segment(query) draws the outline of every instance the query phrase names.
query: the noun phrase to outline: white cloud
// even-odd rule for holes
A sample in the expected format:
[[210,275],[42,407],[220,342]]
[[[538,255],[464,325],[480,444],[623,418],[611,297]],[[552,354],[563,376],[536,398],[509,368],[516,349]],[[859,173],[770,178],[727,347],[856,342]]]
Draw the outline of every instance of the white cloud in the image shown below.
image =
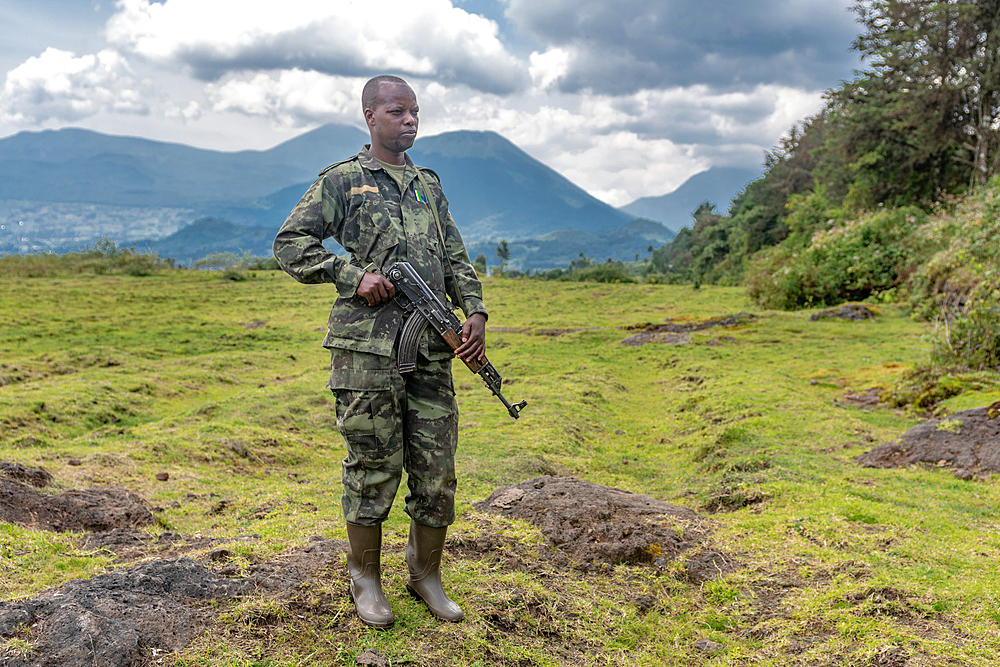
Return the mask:
[[147,114],[148,108],[141,87],[125,58],[115,51],[106,48],[98,53],[77,57],[72,53],[49,47],[38,57],[32,57],[7,73],[0,109],[5,121],[20,124],[44,123],[49,120],[71,122],[105,111],[135,114]]
[[456,129],[496,131],[598,198],[618,207],[641,197],[671,192],[691,176],[712,166],[761,166],[763,155],[794,122],[820,110],[821,93],[763,84],[744,93],[714,93],[706,86],[679,87],[666,90],[643,90],[631,95],[614,96],[589,93],[554,95],[495,96],[439,87],[417,91],[423,112],[422,134],[433,134]]
[[243,0],[167,0],[161,4],[147,0],[120,0],[116,14],[109,20],[106,30],[108,40],[118,47],[164,65],[182,64],[203,80],[214,80],[234,72],[301,69],[337,75],[365,77],[387,71],[405,75],[429,77],[450,83],[462,83],[485,91],[506,93],[527,85],[527,68],[504,48],[495,22],[453,6],[448,0],[423,0],[418,3],[402,0],[382,0],[376,7],[364,2],[317,0],[284,0],[280,2],[248,3]]
[[247,78],[233,78],[222,84],[208,84],[207,89],[215,111],[237,111],[250,115],[265,116],[285,126],[298,127],[317,122],[328,122],[357,123],[361,117],[360,100],[364,79],[332,76],[316,72],[294,69],[273,74],[260,74]]
[[542,90],[549,88],[567,73],[571,58],[570,52],[562,48],[551,48],[543,52],[533,52],[530,56],[529,72],[533,83],[536,88]]
[[187,105],[182,108],[172,103],[168,103],[163,114],[166,118],[177,119],[181,119],[185,121],[191,121],[200,119],[203,112],[200,104],[196,101],[192,100]]

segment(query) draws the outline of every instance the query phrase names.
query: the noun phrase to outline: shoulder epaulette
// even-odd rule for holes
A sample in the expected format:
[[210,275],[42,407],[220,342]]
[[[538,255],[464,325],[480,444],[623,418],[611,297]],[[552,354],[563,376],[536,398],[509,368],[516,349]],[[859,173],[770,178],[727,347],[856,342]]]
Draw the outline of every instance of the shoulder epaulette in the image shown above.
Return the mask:
[[329,165],[322,170],[319,174],[319,176],[322,176],[332,169],[340,165],[356,160],[358,156],[352,156],[352,157]]
[[433,170],[427,167],[417,166],[416,168],[421,171],[433,175],[439,184],[441,183],[441,179],[439,175]]

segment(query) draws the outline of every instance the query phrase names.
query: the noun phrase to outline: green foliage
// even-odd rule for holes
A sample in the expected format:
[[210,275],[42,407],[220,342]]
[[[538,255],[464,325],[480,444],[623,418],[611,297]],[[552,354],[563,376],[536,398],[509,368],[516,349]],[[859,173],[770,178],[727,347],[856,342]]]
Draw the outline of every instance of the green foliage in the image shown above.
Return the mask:
[[0,277],[47,277],[60,275],[79,274],[148,276],[172,268],[174,263],[170,260],[163,260],[153,252],[141,252],[134,246],[127,248],[120,248],[114,241],[104,238],[95,243],[92,248],[86,248],[78,252],[62,254],[46,253],[26,255],[9,255],[0,257]]
[[[581,252],[577,258],[571,261],[566,270],[558,268],[547,271],[534,273],[534,277],[543,280],[551,280],[614,283],[633,283],[638,282],[629,271],[625,262],[608,259],[605,263],[598,263]],[[512,272],[507,272],[506,276],[513,277]]]
[[1000,377],[994,372],[974,372],[944,367],[930,363],[924,363],[905,373],[888,389],[884,392],[883,399],[889,406],[909,409],[919,413],[936,411],[943,402],[966,393],[985,393],[994,392],[1000,389]]
[[1000,277],[992,271],[973,288],[968,296],[962,315],[949,324],[945,320],[943,335],[939,336],[932,358],[936,362],[946,366],[975,370],[1000,369]]
[[[653,254],[650,271],[697,282],[731,284],[746,277],[757,294],[785,294],[764,300],[790,307],[834,297],[837,292],[858,294],[865,291],[855,275],[845,276],[841,263],[828,256],[822,260],[833,263],[809,272],[799,265],[778,279],[773,271],[788,268],[774,264],[811,245],[813,234],[837,222],[869,212],[916,205],[927,210],[974,185],[982,188],[1000,169],[1000,6],[995,1],[959,0],[946,3],[899,0],[858,0],[853,7],[864,30],[853,45],[869,66],[853,79],[827,92],[825,109],[793,129],[765,159],[765,174],[738,196],[724,219],[679,234],[672,243]],[[962,262],[939,258],[936,268],[951,274]],[[790,252],[768,251],[753,260],[755,255],[780,243],[790,246]],[[927,290],[937,290],[939,276],[928,276]],[[849,284],[817,290],[816,286],[845,280]],[[883,277],[869,275],[873,289],[885,283]],[[745,270],[751,260],[755,266],[748,278]]]
[[496,247],[495,253],[500,263],[498,269],[499,274],[503,274],[505,268],[511,257],[511,252],[508,241],[502,238]]
[[798,252],[788,242],[763,252],[753,259],[746,280],[749,298],[764,307],[788,309],[804,306],[823,306],[849,301],[859,301],[893,288],[902,283],[922,249],[914,247],[914,233],[926,220],[926,214],[919,208],[907,207],[863,215],[814,233],[808,246]]
[[624,267],[624,263],[619,261],[595,265],[578,270],[572,273],[572,279],[578,281],[588,281],[606,283],[632,283],[637,282],[627,272]]
[[248,272],[258,270],[276,270],[280,268],[275,257],[255,256],[244,250],[241,254],[230,252],[213,253],[193,263],[192,268],[221,272],[222,278],[234,281],[242,281],[248,279]]
[[479,253],[475,259],[473,264],[476,271],[478,275],[485,276],[488,268],[486,255],[483,253]]

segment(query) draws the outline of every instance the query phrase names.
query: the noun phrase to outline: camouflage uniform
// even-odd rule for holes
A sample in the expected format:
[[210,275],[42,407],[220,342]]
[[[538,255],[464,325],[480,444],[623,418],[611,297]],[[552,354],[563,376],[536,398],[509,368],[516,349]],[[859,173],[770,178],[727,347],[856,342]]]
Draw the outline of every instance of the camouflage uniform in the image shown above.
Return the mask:
[[[482,290],[435,172],[421,168],[432,195],[430,199],[418,180],[416,169],[407,155],[402,190],[365,147],[357,156],[324,169],[290,214],[274,241],[274,255],[286,272],[302,283],[333,282],[339,294],[332,308],[324,346],[331,350],[331,374],[328,386],[336,395],[338,425],[349,450],[343,465],[343,509],[347,521],[363,525],[379,525],[387,516],[404,470],[408,472],[407,514],[423,526],[442,527],[454,522],[455,458],[458,416],[451,373],[452,352],[437,333],[428,328],[420,342],[417,369],[402,377],[395,366],[398,337],[404,315],[394,301],[371,307],[355,293],[369,261],[382,268],[401,260],[410,262],[443,303],[446,293],[459,295],[464,315],[485,314]],[[321,241],[332,237],[352,255],[350,260],[340,258],[324,248]],[[443,247],[429,201],[436,203],[444,237]]]

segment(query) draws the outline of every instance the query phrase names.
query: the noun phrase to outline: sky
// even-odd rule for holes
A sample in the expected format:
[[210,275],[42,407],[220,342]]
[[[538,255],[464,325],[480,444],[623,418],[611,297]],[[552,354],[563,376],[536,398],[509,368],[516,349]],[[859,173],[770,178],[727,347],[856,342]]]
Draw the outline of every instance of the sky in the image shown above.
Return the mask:
[[266,149],[330,121],[365,128],[359,100],[365,80],[380,73],[401,76],[415,89],[420,107],[422,137],[459,129],[496,131],[601,200],[615,206],[673,191],[692,175],[713,167],[761,168],[764,154],[796,123],[820,110],[823,92],[852,77],[861,64],[850,46],[859,29],[849,0],[361,0],[288,0],[260,2],[230,0],[0,0],[0,73],[0,138],[22,131],[75,127],[221,150]]

